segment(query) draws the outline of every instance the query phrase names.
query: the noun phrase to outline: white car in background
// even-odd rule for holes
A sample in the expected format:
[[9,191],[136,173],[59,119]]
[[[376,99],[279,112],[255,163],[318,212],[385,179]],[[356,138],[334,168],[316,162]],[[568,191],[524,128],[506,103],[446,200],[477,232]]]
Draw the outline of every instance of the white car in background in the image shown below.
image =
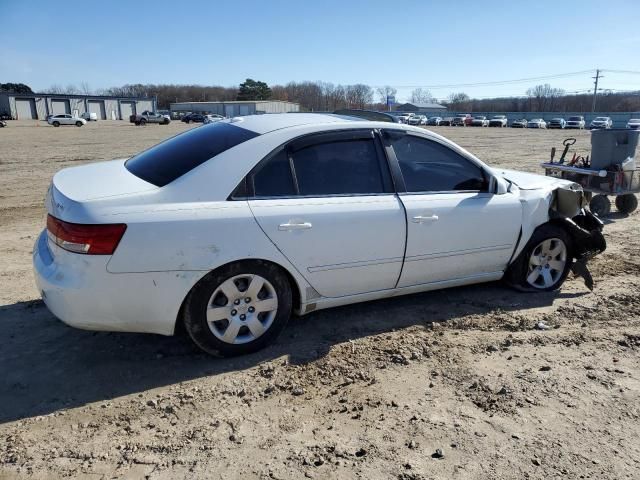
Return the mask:
[[565,129],[584,129],[585,127],[585,120],[583,116],[572,116],[567,119],[565,126]]
[[405,113],[397,116],[398,122],[399,123],[407,124],[408,123],[408,119],[413,115],[409,113]]
[[610,117],[597,117],[591,121],[589,128],[592,129],[610,129],[612,126],[612,121]]
[[527,122],[527,128],[535,128],[546,129],[547,125],[546,123],[543,119],[537,118],[539,119],[532,119]]
[[68,114],[59,114],[47,117],[47,122],[55,127],[58,127],[62,125],[74,125],[80,127],[86,125],[87,121],[82,118]]
[[582,262],[606,248],[600,222],[582,207],[586,203],[580,186],[561,179],[492,168],[447,139],[421,128],[336,115],[293,113],[237,117],[186,131],[130,158],[68,168],[56,173],[46,196],[47,226],[36,241],[33,258],[37,287],[48,308],[66,324],[85,329],[173,334],[180,323],[203,350],[214,355],[231,355],[253,352],[275,340],[292,313],[304,314],[329,307],[505,278],[516,287],[533,291],[550,291],[561,287],[576,258]]
[[422,115],[417,115],[415,114],[408,118],[407,124],[416,126],[420,125],[426,125],[428,120],[426,116]]
[[203,123],[206,124],[215,123],[225,119],[223,116],[215,114],[206,114],[208,115],[204,115],[204,118]]
[[640,129],[640,119],[630,119],[626,125],[628,129],[633,129],[635,130]]
[[496,126],[502,128],[507,127],[508,123],[508,118],[504,115],[497,115],[492,117],[489,121],[489,126],[492,127]]

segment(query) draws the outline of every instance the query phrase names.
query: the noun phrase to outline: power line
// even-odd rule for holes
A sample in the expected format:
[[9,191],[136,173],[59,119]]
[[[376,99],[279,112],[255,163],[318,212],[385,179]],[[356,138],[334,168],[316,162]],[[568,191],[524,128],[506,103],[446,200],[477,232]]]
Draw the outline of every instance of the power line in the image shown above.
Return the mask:
[[[548,80],[594,73],[594,69],[582,71],[551,75],[507,80],[502,80],[486,82],[481,82],[457,84],[418,85],[392,85],[396,88],[426,88],[430,89],[451,88],[457,88],[481,86],[503,85],[521,83],[542,80]],[[384,87],[383,85],[373,87]]]

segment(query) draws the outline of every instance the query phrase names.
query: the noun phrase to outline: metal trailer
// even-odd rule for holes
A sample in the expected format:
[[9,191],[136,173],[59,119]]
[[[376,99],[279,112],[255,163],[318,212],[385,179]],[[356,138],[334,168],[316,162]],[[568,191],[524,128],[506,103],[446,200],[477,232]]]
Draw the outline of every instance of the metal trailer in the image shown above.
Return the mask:
[[578,156],[574,153],[571,161],[565,162],[569,147],[575,143],[575,137],[563,140],[564,150],[558,162],[554,162],[555,148],[552,149],[550,162],[540,163],[545,170],[545,175],[565,179],[580,184],[587,195],[590,210],[600,217],[608,215],[611,210],[610,196],[615,197],[615,206],[621,213],[628,214],[636,210],[638,206],[638,200],[635,194],[640,192],[640,169],[636,168],[635,155],[640,132],[632,130],[618,129],[593,130],[591,140],[592,148],[590,158]]

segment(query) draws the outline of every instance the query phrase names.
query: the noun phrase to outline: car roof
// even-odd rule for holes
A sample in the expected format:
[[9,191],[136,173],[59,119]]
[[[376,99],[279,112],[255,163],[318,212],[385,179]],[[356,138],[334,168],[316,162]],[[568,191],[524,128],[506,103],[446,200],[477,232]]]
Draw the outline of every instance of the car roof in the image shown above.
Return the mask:
[[274,114],[267,114],[253,115],[231,118],[229,122],[239,127],[253,131],[259,134],[264,134],[273,131],[293,127],[313,124],[336,123],[347,123],[361,120],[357,118],[332,114],[302,113],[279,113]]

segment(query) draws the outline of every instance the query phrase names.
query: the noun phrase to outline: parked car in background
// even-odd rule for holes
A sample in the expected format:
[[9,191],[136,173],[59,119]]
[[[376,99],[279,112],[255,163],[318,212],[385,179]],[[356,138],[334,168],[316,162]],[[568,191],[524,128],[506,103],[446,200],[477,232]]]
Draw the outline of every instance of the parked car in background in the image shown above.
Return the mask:
[[597,117],[591,121],[589,128],[592,129],[610,129],[612,126],[612,119],[609,117]]
[[78,127],[81,127],[87,123],[85,119],[75,116],[68,114],[60,114],[56,115],[53,115],[48,118],[47,122],[55,127],[58,127],[62,125],[74,125]]
[[454,117],[445,117],[440,120],[439,126],[453,126]]
[[443,120],[441,117],[431,117],[430,119],[429,117],[427,124],[433,126],[439,126],[442,124]]
[[640,129],[640,119],[630,119],[626,125],[628,129],[633,129],[635,130]]
[[540,118],[536,118],[538,119],[533,119],[528,121],[527,124],[527,128],[535,128],[546,129],[547,125],[545,121]]
[[467,126],[467,117],[463,116],[457,116],[453,118],[451,125],[454,126],[460,126],[464,127]]
[[204,123],[205,116],[204,114],[196,113],[190,113],[192,114],[185,115],[181,120],[182,122],[189,123],[193,122],[196,123]]
[[576,259],[590,258],[606,248],[600,221],[581,208],[585,201],[580,185],[561,179],[490,167],[451,141],[422,128],[322,114],[287,113],[274,115],[253,115],[191,129],[127,159],[76,166],[56,172],[46,196],[47,225],[36,241],[32,257],[38,292],[51,312],[65,323],[82,329],[144,332],[171,335],[185,329],[191,339],[205,352],[222,357],[254,352],[273,342],[294,312],[300,314],[357,302],[502,279],[517,288],[544,293],[561,288]]
[[98,118],[96,113],[94,112],[83,112],[80,117],[88,121],[98,121]]
[[489,126],[492,127],[507,127],[508,121],[507,117],[504,115],[497,115],[492,117],[489,121]]
[[523,118],[523,119],[512,120],[511,127],[514,128],[527,128],[528,120]]
[[471,126],[488,127],[489,125],[489,120],[485,117],[487,116],[475,116],[477,117],[473,117],[471,122]]
[[562,118],[557,117],[559,118],[554,118],[549,121],[547,125],[547,128],[552,129],[564,129],[566,125],[566,121]]
[[397,116],[398,122],[399,123],[407,124],[408,120],[412,115],[411,113],[404,113]]
[[154,123],[162,125],[167,125],[172,121],[168,115],[157,112],[148,111],[144,111],[140,114],[130,115],[130,122],[136,125],[145,125],[148,123]]
[[415,125],[413,126],[420,125],[426,125],[427,121],[428,120],[426,116],[422,115],[417,115],[415,114],[410,117],[409,118],[407,122],[410,125]]
[[585,127],[585,121],[583,116],[572,116],[567,119],[565,126],[566,129],[584,129]]
[[217,122],[226,119],[223,116],[215,114],[208,114],[204,116],[204,120],[203,123],[206,124],[215,123]]

